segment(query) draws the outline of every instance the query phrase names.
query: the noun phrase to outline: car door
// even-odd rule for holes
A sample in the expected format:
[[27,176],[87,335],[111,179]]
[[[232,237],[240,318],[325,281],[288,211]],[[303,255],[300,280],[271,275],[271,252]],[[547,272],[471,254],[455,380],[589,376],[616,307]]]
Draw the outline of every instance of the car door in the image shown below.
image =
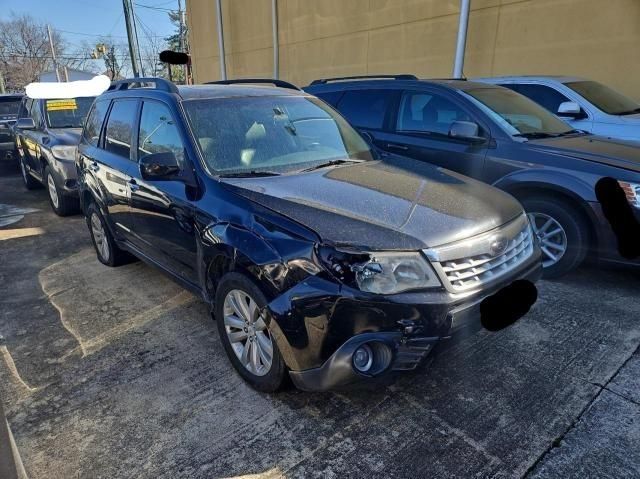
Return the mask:
[[[568,97],[552,86],[533,83],[513,83],[503,85],[527,97],[545,108],[552,113],[557,115],[563,120],[570,124],[573,128],[591,131],[593,127],[593,123],[588,114],[580,103]],[[581,113],[573,116],[560,115],[558,112],[560,104],[571,101],[578,103],[581,107]]]
[[[194,208],[190,200],[190,187],[179,181],[151,181],[143,178],[138,164],[132,173],[130,192],[131,196],[130,201],[136,236],[143,253],[193,284],[197,284],[196,267],[196,257],[197,253],[194,223]],[[137,133],[137,152],[138,162],[152,153],[173,152],[184,170],[189,168],[184,146],[186,139],[176,122],[179,112],[163,102],[154,100],[143,100]]]
[[25,166],[30,170],[34,171],[37,175],[41,175],[40,154],[41,141],[43,136],[43,119],[40,108],[41,100],[28,99],[25,103],[26,117],[31,118],[36,128],[27,130],[20,130],[20,142],[24,156]]
[[[93,149],[81,150],[81,154],[86,155],[83,159],[89,174],[93,176],[99,186],[108,213],[107,218],[115,234],[120,238],[133,243],[135,239],[133,232],[133,222],[129,204],[131,173],[135,166],[132,148],[134,127],[138,111],[139,103],[137,99],[120,99],[112,101],[110,106],[108,100],[97,100],[88,119],[84,134],[86,140],[82,140],[97,144]],[[108,108],[108,114],[101,138],[99,129],[100,117]]]
[[[429,89],[413,90],[409,89],[401,92],[392,117],[389,131],[381,137],[381,147],[387,151],[409,157],[453,170],[478,179],[482,179],[484,162],[490,138],[489,130],[483,127],[482,123],[458,101],[443,92]],[[476,122],[480,127],[480,135],[486,137],[487,141],[480,143],[449,137],[449,131],[454,121]]]

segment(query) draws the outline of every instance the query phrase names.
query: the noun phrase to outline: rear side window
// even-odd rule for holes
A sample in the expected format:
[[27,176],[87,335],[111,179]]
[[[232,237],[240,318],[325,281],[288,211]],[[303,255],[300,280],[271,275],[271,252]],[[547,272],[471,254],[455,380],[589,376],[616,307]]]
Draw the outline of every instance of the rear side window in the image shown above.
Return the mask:
[[357,127],[375,129],[382,129],[384,122],[385,115],[388,109],[393,94],[392,90],[358,90],[354,91],[346,91],[338,104],[338,109],[347,119],[351,124]]
[[145,101],[143,105],[138,136],[138,159],[153,153],[173,152],[181,166],[184,160],[184,147],[177,127],[168,107],[162,103],[151,101]]
[[344,93],[343,91],[337,91],[333,92],[327,92],[314,95],[316,96],[332,106],[337,108],[337,105]]
[[87,119],[83,134],[85,141],[94,146],[98,145],[99,138],[103,123],[108,109],[109,103],[108,101],[97,101],[94,105]]
[[106,128],[105,139],[105,149],[115,154],[125,158],[131,158],[131,147],[133,135],[133,129],[134,121],[137,110],[137,100],[116,100],[110,112]]
[[561,93],[550,87],[542,85],[530,84],[517,84],[509,85],[501,85],[511,89],[527,97],[553,113],[557,113],[561,103],[571,101]]

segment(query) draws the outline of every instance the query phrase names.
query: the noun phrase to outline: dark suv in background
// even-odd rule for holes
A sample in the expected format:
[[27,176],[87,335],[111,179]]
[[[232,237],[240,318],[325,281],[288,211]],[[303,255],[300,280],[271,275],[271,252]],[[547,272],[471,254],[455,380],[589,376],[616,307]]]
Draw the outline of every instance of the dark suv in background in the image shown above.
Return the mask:
[[528,213],[544,254],[544,275],[548,278],[560,276],[579,265],[590,251],[605,261],[628,263],[618,252],[616,239],[593,190],[599,178],[609,176],[619,181],[636,213],[640,212],[640,149],[636,143],[599,137],[575,129],[529,99],[511,90],[488,84],[457,80],[420,80],[410,74],[383,78],[349,77],[314,81],[306,90],[334,106],[380,150],[400,154],[452,170],[496,186],[514,195],[522,204]]
[[32,99],[24,96],[19,113],[19,117],[14,127],[22,178],[27,189],[33,189],[44,185],[47,190],[50,203],[55,213],[62,217],[78,211],[77,175],[75,165],[75,155],[83,123],[95,97],[84,97],[60,99]]
[[13,127],[17,118],[22,98],[22,94],[0,94],[0,161],[8,160],[15,161],[17,157],[13,132]]
[[[381,162],[360,135],[336,112],[320,100],[282,81],[262,80],[279,87],[223,84],[178,87],[162,79],[136,79],[117,82],[96,100],[87,120],[79,146],[77,163],[81,203],[99,260],[112,267],[127,261],[132,254],[156,266],[211,305],[226,354],[241,376],[257,389],[271,392],[279,388],[288,374],[300,389],[319,390],[391,377],[395,371],[414,369],[437,342],[481,323],[491,330],[510,323],[526,312],[536,299],[534,282],[541,273],[540,252],[523,209],[511,196],[480,182],[424,164],[412,172]],[[506,314],[506,322],[491,323]],[[515,307],[508,300],[519,297]]]

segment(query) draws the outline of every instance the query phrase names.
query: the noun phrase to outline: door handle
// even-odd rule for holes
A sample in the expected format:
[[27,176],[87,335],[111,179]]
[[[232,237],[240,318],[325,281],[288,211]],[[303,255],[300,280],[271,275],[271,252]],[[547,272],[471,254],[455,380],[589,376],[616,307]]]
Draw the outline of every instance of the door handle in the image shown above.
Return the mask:
[[407,151],[409,148],[407,146],[393,143],[387,143],[386,146],[387,148],[400,150],[405,151]]
[[129,188],[132,192],[137,191],[138,191],[140,187],[135,180],[136,179],[132,179],[127,183],[129,187]]
[[89,166],[89,167],[93,172],[97,172],[100,168],[100,167],[97,162],[93,161]]

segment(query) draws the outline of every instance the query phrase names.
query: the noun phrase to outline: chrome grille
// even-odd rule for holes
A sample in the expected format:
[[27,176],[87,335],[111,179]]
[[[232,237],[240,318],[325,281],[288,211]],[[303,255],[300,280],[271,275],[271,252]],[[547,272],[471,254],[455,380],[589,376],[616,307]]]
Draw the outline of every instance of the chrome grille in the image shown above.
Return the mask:
[[[441,275],[449,284],[449,289],[456,292],[460,292],[472,289],[498,278],[517,267],[530,257],[533,252],[534,242],[532,231],[526,217],[522,217],[505,226],[476,238],[472,238],[459,245],[447,245],[440,250],[436,249],[430,250],[427,254],[438,261],[434,265]],[[496,255],[491,252],[491,247],[495,242],[496,238],[500,238],[507,242],[503,252]]]

